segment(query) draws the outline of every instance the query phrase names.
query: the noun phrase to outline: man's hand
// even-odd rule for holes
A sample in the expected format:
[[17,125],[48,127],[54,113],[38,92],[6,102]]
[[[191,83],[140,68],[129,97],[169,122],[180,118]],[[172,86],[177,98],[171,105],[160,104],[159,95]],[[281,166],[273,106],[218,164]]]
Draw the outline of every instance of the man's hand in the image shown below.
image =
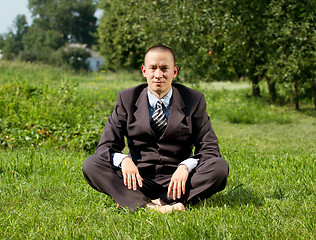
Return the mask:
[[169,198],[171,195],[171,191],[173,194],[173,200],[176,200],[176,198],[180,199],[181,197],[181,191],[184,195],[185,194],[185,190],[186,184],[189,174],[188,168],[186,165],[182,164],[183,165],[179,165],[177,169],[172,176],[168,189],[168,190],[167,194]]
[[137,188],[137,182],[140,188],[141,186],[142,188],[142,180],[143,180],[140,175],[138,169],[130,157],[125,157],[122,162],[121,165],[122,172],[123,176],[124,185],[128,187],[128,189],[132,189],[132,187],[135,192]]

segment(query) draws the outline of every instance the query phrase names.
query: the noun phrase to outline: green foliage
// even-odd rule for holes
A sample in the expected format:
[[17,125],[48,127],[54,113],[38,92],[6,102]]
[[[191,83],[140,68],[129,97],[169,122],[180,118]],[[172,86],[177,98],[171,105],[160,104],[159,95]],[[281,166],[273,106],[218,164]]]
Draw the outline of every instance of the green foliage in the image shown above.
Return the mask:
[[205,42],[205,38],[200,35],[207,32],[209,30],[203,26],[209,22],[206,16],[208,4],[207,1],[198,1],[193,4],[189,1],[157,1],[149,2],[136,0],[130,1],[112,1],[104,0],[99,2],[100,8],[104,10],[104,14],[101,19],[98,30],[99,34],[100,51],[109,61],[108,69],[119,69],[123,67],[138,69],[143,62],[144,54],[148,47],[157,44],[163,44],[168,45],[173,48],[177,57],[177,63],[183,70],[181,77],[188,81],[196,80],[207,73],[211,66],[209,54],[209,44]]
[[315,22],[315,8],[316,6],[314,1],[272,1],[266,14],[269,19],[267,26],[268,40],[270,41],[269,60],[264,66],[267,70],[266,75],[274,82],[290,89],[294,87],[295,93],[287,95],[296,103],[298,108],[299,100],[312,95],[316,101],[316,92],[313,96],[311,92],[307,93],[315,83],[316,55],[315,43],[316,39]]
[[49,29],[43,29],[34,25],[29,28],[29,31],[25,35],[23,39],[24,51],[20,52],[19,59],[28,62],[40,62],[50,64],[55,64],[55,59],[51,56],[54,56],[55,51],[64,45],[65,41],[60,37],[60,33],[57,31]]
[[58,32],[60,36],[64,41],[84,43],[90,45],[94,44],[94,39],[92,35],[96,30],[96,17],[93,16],[96,10],[95,0],[65,0],[61,1],[55,0],[44,0],[46,1],[38,0],[29,0],[29,7],[33,15],[36,16],[33,21],[36,26],[44,30],[50,29]]
[[70,66],[70,68],[76,71],[84,70],[88,70],[88,63],[86,62],[87,58],[91,57],[91,54],[84,49],[80,47],[73,47],[69,46],[68,48],[61,48],[57,53],[58,59],[61,59],[61,65],[66,65]]
[[82,58],[86,58],[87,54],[80,50],[72,51],[73,55],[69,56],[77,59],[69,61],[69,57],[65,55],[71,54],[62,50],[58,52],[58,50],[65,47],[67,43],[83,43],[89,46],[95,44],[96,26],[96,18],[94,14],[96,10],[96,3],[92,0],[76,1],[70,0],[61,1],[55,0],[51,1],[33,0],[29,0],[29,7],[33,16],[33,20],[32,25],[28,28],[25,15],[18,15],[15,21],[16,32],[10,32],[4,36],[4,40],[0,41],[2,46],[1,49],[5,59],[10,60],[16,59],[28,62],[40,62],[57,66],[63,64],[76,70],[88,67],[81,61],[77,61],[78,57]]
[[0,34],[0,50],[3,49],[3,48],[5,44],[5,39],[4,34]]
[[27,33],[28,29],[27,21],[25,15],[17,15],[17,16],[14,21],[14,30],[13,30],[6,34],[4,34],[0,48],[2,50],[3,58],[6,59],[11,60],[16,59],[18,55],[24,48],[22,40],[25,34]]
[[243,103],[232,102],[231,105],[231,110],[227,115],[228,120],[233,123],[239,123],[252,124],[272,122],[283,123],[287,123],[292,121],[285,115],[280,115],[275,111],[274,111],[273,107],[267,107],[269,106],[262,107],[262,102],[254,100],[255,101],[246,101]]
[[[252,96],[260,96],[260,82],[267,78],[269,84],[270,102],[275,104],[279,92],[288,87],[294,87],[298,89],[296,94],[300,100],[304,94],[309,98],[314,97],[316,104],[316,90],[313,96],[311,92],[306,95],[312,84],[316,88],[316,83],[311,80],[315,78],[315,35],[314,23],[315,15],[315,3],[309,0],[301,1],[262,1],[258,0],[222,1],[158,1],[146,2],[137,0],[129,1],[117,1],[101,0],[98,5],[104,12],[98,30],[99,34],[100,52],[109,59],[108,69],[132,68],[139,68],[143,61],[144,51],[151,46],[157,44],[164,44],[169,46],[175,51],[177,58],[177,63],[180,67],[180,79],[187,82],[222,80],[236,80],[247,77],[252,83]],[[286,98],[293,98],[291,92]]]
[[30,65],[13,65],[5,62],[1,64],[1,72],[3,72],[3,77],[0,88],[1,104],[0,111],[0,139],[2,147],[15,147],[21,144],[25,146],[38,146],[46,143],[68,148],[93,150],[100,136],[102,129],[110,110],[103,109],[109,105],[108,101],[90,96],[83,98],[77,95],[77,91],[78,81],[73,82],[61,72],[53,68],[46,68],[42,67],[42,74],[38,75],[36,68]]
[[[218,119],[231,122],[232,123],[255,124],[272,123],[276,123],[280,124],[289,123],[293,121],[290,116],[285,110],[280,108],[273,105],[269,105],[265,99],[260,99],[249,96],[251,89],[251,85],[245,85],[245,87],[240,89],[232,89],[228,90],[224,88],[220,89],[216,89],[216,85],[219,85],[219,83],[214,83],[203,88],[197,87],[198,90],[204,93],[206,100],[208,104],[208,111],[212,119]],[[226,85],[227,86],[232,83],[227,82]]]

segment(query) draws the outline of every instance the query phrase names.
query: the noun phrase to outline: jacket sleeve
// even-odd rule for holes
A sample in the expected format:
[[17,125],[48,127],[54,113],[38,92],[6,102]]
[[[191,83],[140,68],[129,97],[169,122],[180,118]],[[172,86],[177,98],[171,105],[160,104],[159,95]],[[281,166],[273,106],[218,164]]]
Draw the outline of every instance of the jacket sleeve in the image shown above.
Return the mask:
[[114,110],[110,116],[105,126],[101,137],[95,152],[95,154],[104,157],[108,161],[113,162],[112,157],[113,153],[119,153],[124,149],[125,145],[124,136],[126,133],[126,122],[127,114],[123,104],[120,91],[117,96],[117,99]]
[[195,141],[194,143],[195,149],[194,153],[195,155],[191,158],[197,158],[201,161],[214,157],[221,157],[220,151],[219,149],[218,140],[215,133],[212,128],[211,123],[206,111],[206,102],[204,96],[205,95],[201,95],[199,102],[195,111],[192,116],[193,132]]

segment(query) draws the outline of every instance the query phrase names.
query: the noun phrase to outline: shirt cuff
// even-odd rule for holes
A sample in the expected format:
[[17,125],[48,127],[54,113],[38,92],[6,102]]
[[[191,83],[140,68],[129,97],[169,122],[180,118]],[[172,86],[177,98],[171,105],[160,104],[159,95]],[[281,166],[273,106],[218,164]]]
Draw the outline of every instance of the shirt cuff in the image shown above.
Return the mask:
[[189,173],[196,167],[199,161],[199,159],[191,158],[189,158],[185,160],[180,163],[179,165],[183,164],[187,166],[189,171]]
[[113,156],[113,165],[117,167],[120,167],[121,165],[121,163],[125,157],[129,156],[128,155],[120,153],[114,153]]

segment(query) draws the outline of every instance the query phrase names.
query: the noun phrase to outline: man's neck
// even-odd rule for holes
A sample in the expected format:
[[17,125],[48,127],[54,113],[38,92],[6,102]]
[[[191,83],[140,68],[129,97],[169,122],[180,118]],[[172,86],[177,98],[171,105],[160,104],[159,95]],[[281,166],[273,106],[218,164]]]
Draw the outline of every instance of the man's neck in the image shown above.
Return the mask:
[[162,98],[158,98],[157,95],[153,94],[148,88],[148,98],[150,106],[152,106],[154,109],[156,104],[157,99],[160,99],[163,103],[166,108],[168,108],[170,106],[172,94],[172,87]]
[[150,89],[149,90],[150,92],[158,98],[161,99],[166,96],[169,92],[171,88],[169,89],[167,89],[169,90],[162,93],[157,92],[153,91]]

